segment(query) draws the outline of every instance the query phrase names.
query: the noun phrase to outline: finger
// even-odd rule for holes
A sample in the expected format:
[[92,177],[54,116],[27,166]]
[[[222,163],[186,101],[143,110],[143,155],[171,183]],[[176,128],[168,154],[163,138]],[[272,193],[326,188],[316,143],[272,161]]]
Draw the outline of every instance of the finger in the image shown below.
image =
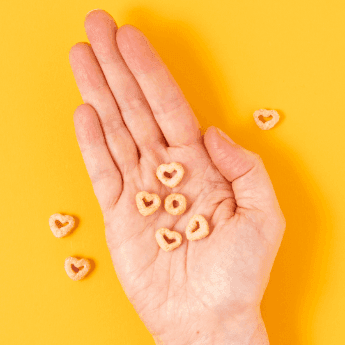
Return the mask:
[[152,113],[149,105],[135,78],[124,61],[117,47],[116,38],[117,25],[111,16],[106,12],[102,10],[95,10],[88,14],[85,21],[85,27],[90,43],[103,72],[109,86],[115,98],[120,110],[123,119],[137,145],[140,150],[161,144],[165,144],[164,137]]
[[70,62],[76,81],[84,102],[91,105],[96,111],[100,119],[101,126],[104,133],[106,142],[109,150],[112,156],[115,160],[122,173],[132,170],[138,162],[138,155],[136,146],[130,134],[123,121],[118,109],[114,98],[108,86],[101,69],[93,52],[91,47],[87,44],[83,43],[77,43],[70,51]]
[[210,127],[205,134],[204,139],[205,145],[213,162],[224,177],[231,183],[235,196],[237,207],[246,210],[262,210],[276,227],[270,227],[270,229],[281,229],[285,227],[285,221],[279,206],[271,181],[262,161],[259,156],[243,148],[239,145],[234,143],[225,133],[214,127]]
[[201,139],[198,122],[190,106],[176,82],[163,62],[146,37],[136,28],[130,25],[125,25],[118,29],[116,37],[119,49],[127,65],[138,82],[151,108],[155,118],[170,146],[187,145]]
[[86,167],[92,183],[95,194],[99,202],[101,209],[105,211],[112,207],[118,199],[122,190],[122,180],[121,175],[114,163],[108,150],[96,112],[90,105],[84,104],[78,107],[74,114],[74,122],[77,139]]

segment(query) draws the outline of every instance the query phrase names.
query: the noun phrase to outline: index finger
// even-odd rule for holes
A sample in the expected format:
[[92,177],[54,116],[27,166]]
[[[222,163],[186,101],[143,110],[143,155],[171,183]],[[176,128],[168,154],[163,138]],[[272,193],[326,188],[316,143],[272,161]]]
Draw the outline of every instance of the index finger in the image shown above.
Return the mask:
[[201,139],[200,128],[199,124],[190,106],[170,72],[149,41],[140,30],[130,25],[124,25],[118,29],[116,37],[119,49],[125,61],[141,88],[166,139],[170,146],[189,145]]

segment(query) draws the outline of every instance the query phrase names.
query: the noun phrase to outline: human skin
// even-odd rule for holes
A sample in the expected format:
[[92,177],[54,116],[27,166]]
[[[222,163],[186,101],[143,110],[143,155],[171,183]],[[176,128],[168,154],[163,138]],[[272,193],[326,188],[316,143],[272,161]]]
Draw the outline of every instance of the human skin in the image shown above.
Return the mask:
[[[260,305],[285,228],[285,220],[280,208],[271,182],[260,157],[236,144],[226,134],[211,126],[202,137],[198,122],[190,106],[166,66],[142,32],[129,24],[118,28],[112,17],[104,10],[94,10],[85,17],[85,28],[90,43],[78,43],[70,49],[70,63],[84,103],[77,108],[74,115],[76,135],[93,187],[103,213],[106,231],[106,239],[117,275],[128,297],[157,344],[177,345],[216,344],[223,345],[270,344],[260,310]],[[162,201],[171,193],[181,193],[187,198],[187,211],[179,217],[167,213],[162,206],[151,216],[145,217],[139,213],[134,198],[140,190],[158,194]],[[172,189],[166,187],[155,177],[155,171],[161,163],[179,162],[184,166],[185,174],[179,185]],[[189,220],[195,214],[202,214],[209,221],[210,235],[199,241],[187,241],[184,232]],[[182,245],[171,252],[164,252],[156,242],[155,233],[161,226],[179,232],[183,235]]]

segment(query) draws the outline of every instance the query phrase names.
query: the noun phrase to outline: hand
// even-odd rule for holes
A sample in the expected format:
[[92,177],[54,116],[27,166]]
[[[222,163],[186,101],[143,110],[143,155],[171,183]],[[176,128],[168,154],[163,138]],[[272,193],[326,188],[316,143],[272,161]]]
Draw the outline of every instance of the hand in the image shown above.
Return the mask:
[[[284,232],[285,222],[268,175],[259,156],[244,149],[214,127],[209,128],[203,138],[191,108],[168,70],[143,34],[133,26],[126,25],[118,29],[112,17],[104,11],[98,10],[87,15],[85,26],[91,45],[79,42],[70,50],[70,61],[84,104],[77,108],[74,119],[78,142],[96,195],[104,216],[107,242],[116,272],[127,295],[157,343],[172,344],[269,344],[260,312],[260,303],[269,278],[270,271]],[[199,241],[187,241],[184,235],[182,245],[171,252],[164,252],[155,241],[155,231],[162,226],[184,234],[187,223],[194,214],[202,214],[209,221],[210,235]],[[168,215],[162,205],[152,216],[144,217],[138,212],[134,197],[140,190],[158,194],[162,200],[172,192],[182,193],[187,199],[188,210],[181,216]],[[185,175],[180,184],[171,190],[160,183],[155,176],[156,169],[161,163],[179,162],[185,167]]]

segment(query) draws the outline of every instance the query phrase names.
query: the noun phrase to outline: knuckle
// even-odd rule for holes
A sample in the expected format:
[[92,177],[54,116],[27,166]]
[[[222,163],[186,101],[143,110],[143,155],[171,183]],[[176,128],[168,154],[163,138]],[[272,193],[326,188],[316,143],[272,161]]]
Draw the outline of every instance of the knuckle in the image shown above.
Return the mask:
[[125,129],[125,126],[122,120],[122,119],[117,116],[114,116],[114,114],[109,114],[109,115],[106,120],[105,118],[102,122],[102,125],[104,133],[107,136],[117,136],[117,134]]
[[172,92],[174,93],[169,94],[164,101],[158,104],[152,105],[153,109],[153,112],[159,115],[163,115],[172,114],[181,110],[181,112],[183,111],[185,107],[189,108],[183,98],[179,94],[175,92],[176,93]]
[[265,166],[264,165],[264,163],[262,158],[258,153],[245,149],[243,150],[248,154],[246,155],[250,156],[254,164],[259,165]]
[[252,153],[256,161],[260,164],[264,165],[264,163],[262,157],[258,154],[254,152]]
[[256,166],[257,171],[263,172],[267,170],[266,169],[264,162],[262,158],[259,154],[255,153],[253,153],[253,158],[254,166]]
[[142,109],[149,110],[149,107],[146,99],[144,95],[142,94],[135,95],[135,97],[133,97],[133,91],[132,93],[128,92],[123,95],[124,99],[123,100],[119,105],[122,114],[126,113],[130,113],[138,109]]

